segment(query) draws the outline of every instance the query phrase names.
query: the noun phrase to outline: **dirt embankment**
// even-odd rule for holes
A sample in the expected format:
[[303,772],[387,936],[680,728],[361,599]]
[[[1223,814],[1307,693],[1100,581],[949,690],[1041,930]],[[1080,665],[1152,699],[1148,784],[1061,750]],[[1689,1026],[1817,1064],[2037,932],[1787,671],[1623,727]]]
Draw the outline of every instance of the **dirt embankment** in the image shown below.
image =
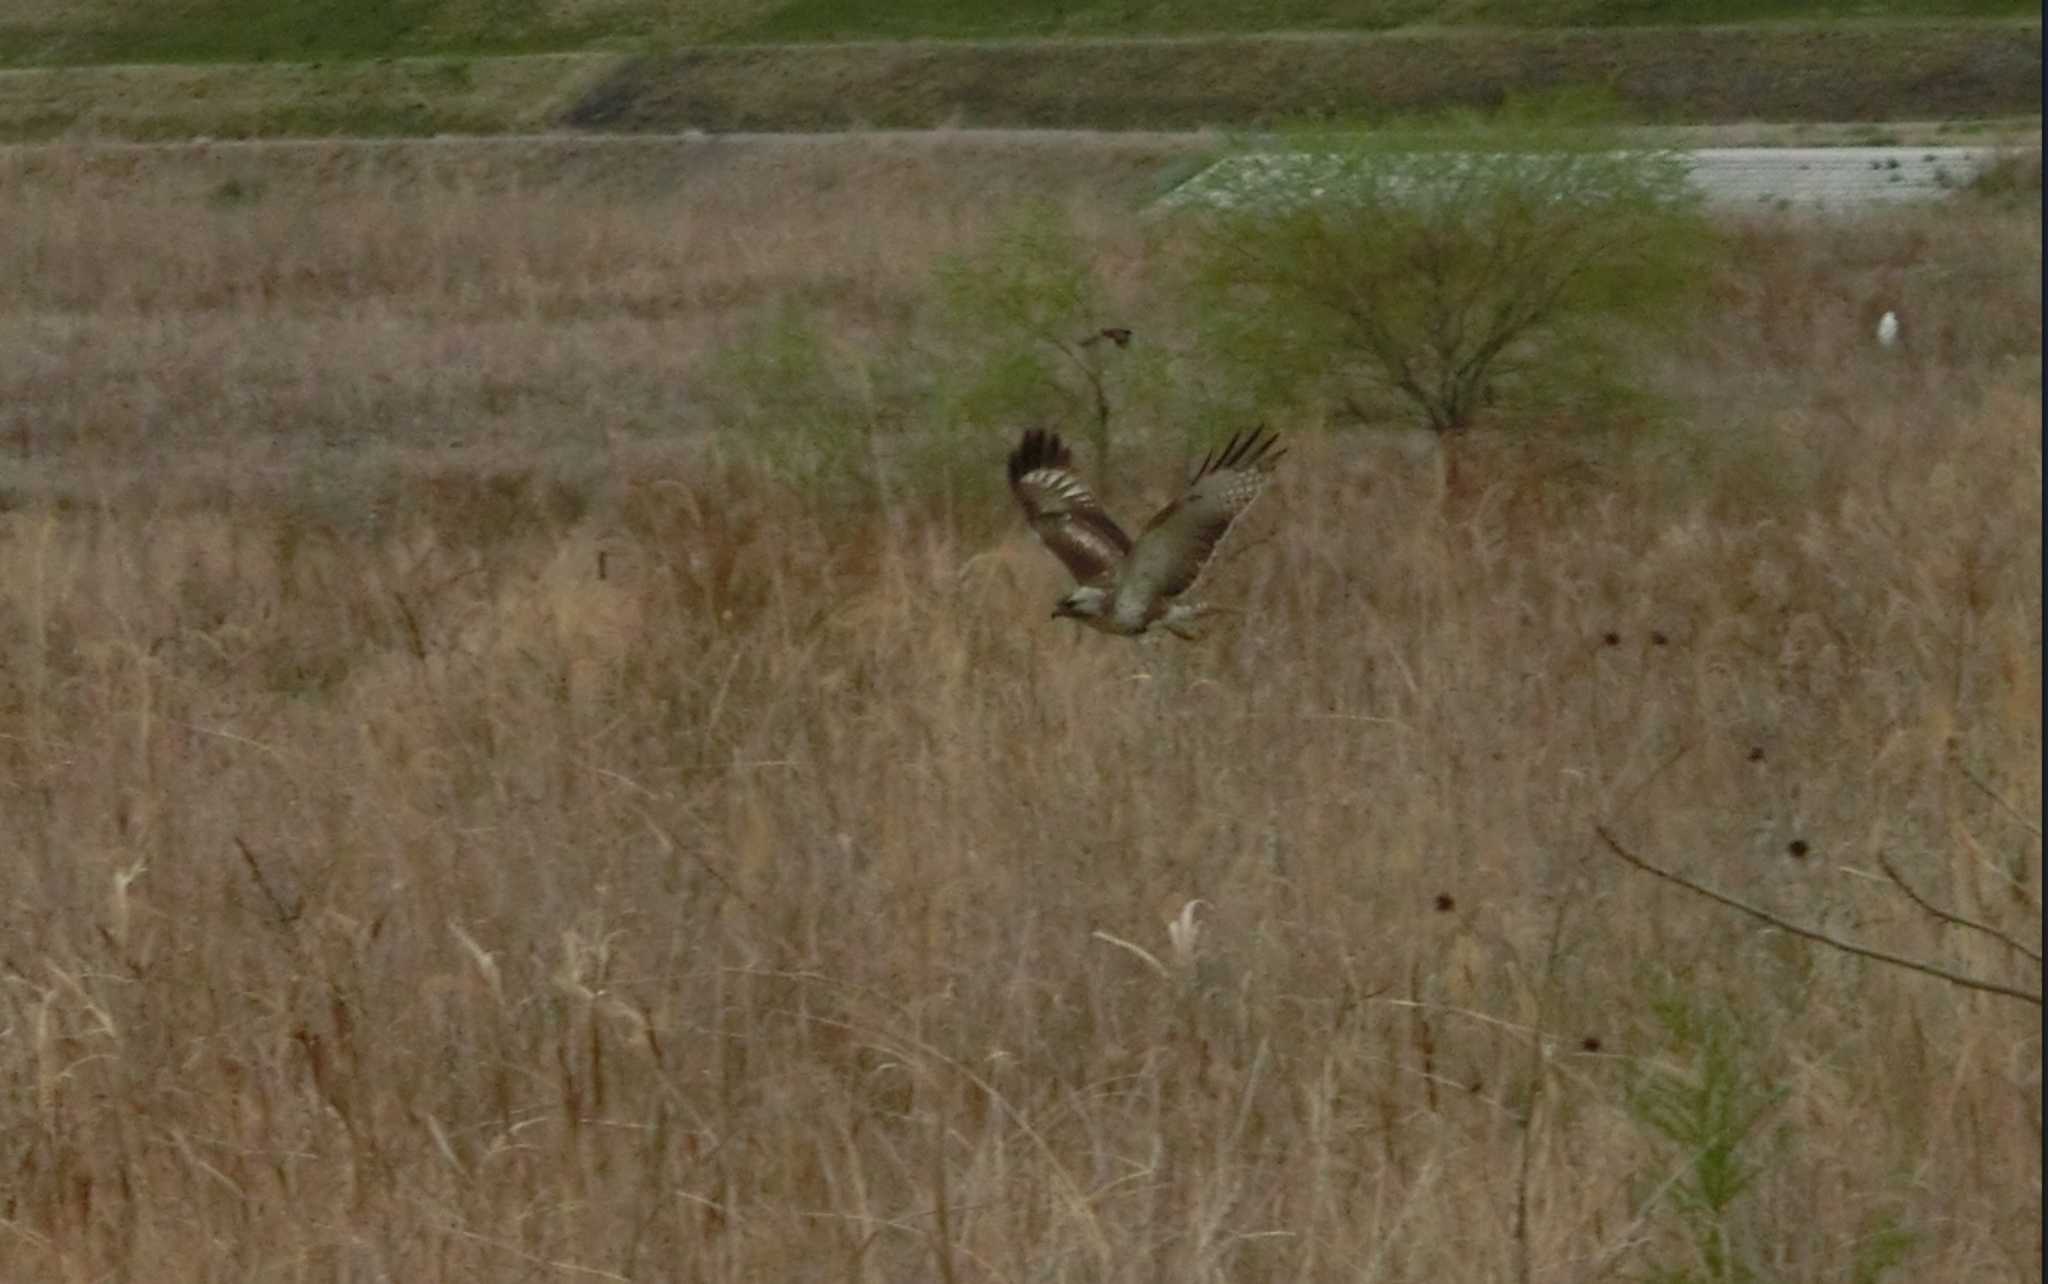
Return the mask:
[[627,60],[577,98],[562,118],[571,127],[613,130],[781,130],[933,127],[938,125],[1172,129],[1257,126],[1460,107],[1492,108],[1515,99],[1584,92],[1606,97],[1626,117],[1646,121],[1947,119],[2039,113],[2042,107],[2040,23],[1984,23],[1518,31],[1430,31],[1371,36],[1317,35],[1161,39],[700,47]]

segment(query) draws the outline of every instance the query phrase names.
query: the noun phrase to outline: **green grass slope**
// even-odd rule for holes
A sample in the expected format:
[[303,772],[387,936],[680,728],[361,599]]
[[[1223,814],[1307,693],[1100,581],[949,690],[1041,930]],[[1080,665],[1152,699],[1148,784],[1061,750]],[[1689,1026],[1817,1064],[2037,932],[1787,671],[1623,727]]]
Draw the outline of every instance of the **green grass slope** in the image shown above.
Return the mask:
[[100,63],[357,59],[389,56],[524,53],[638,46],[651,42],[757,42],[870,39],[1173,35],[1270,31],[1377,31],[1415,27],[1517,27],[1691,25],[1787,20],[1928,20],[2034,18],[2040,9],[2016,0],[1529,0],[1183,0],[1145,4],[1124,0],[722,0],[679,6],[650,0],[20,0],[0,11],[0,66]]
[[632,131],[976,127],[1243,128],[1589,98],[1620,123],[1946,121],[2038,116],[2042,108],[2040,20],[2008,0],[1695,0],[1274,0],[1093,1],[711,0],[683,8],[636,0],[21,0],[0,12],[0,139],[338,136],[524,132],[555,127]]
[[611,72],[618,55],[569,53],[519,57],[378,59],[246,64],[130,64],[0,70],[0,140],[15,142],[85,139],[155,142],[207,137],[219,139],[359,137],[420,137],[441,134],[485,135],[544,131],[553,128],[566,108],[586,97],[588,86]]
[[126,0],[90,0],[72,7],[55,0],[28,0],[28,8],[0,18],[0,64],[16,66],[143,62],[236,62],[347,59],[436,54],[499,54],[574,50],[635,30],[624,7],[580,16],[573,7],[537,0],[189,0],[137,4]]

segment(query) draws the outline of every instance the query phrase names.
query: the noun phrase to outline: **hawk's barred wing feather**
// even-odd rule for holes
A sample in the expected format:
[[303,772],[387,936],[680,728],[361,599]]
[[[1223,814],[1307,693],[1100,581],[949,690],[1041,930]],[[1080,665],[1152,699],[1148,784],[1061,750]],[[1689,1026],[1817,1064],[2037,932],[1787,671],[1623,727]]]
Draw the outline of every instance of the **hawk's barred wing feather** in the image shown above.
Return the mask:
[[1187,590],[1198,579],[1230,525],[1259,495],[1270,471],[1285,452],[1272,450],[1277,438],[1261,427],[1235,436],[1219,451],[1212,451],[1194,473],[1184,491],[1146,524],[1123,568],[1124,585],[1151,597],[1171,598]]
[[1012,491],[1040,539],[1065,565],[1078,583],[1098,586],[1112,580],[1132,548],[1131,539],[1101,505],[1072,468],[1070,451],[1057,434],[1032,428],[1008,458],[1008,475]]

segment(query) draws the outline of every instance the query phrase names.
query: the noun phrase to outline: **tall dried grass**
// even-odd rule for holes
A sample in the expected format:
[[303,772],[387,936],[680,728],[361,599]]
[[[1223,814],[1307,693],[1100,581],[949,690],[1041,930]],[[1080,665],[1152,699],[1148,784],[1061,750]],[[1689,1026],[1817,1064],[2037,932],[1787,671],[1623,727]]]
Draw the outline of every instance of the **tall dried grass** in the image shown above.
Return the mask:
[[[2039,216],[1967,209],[1746,229],[1686,352],[1645,355],[1677,421],[1638,440],[1474,439],[1465,494],[1383,439],[1286,423],[1294,452],[1207,591],[1245,615],[1201,646],[1126,644],[1053,626],[1058,571],[1005,509],[913,490],[822,503],[705,413],[706,354],[754,315],[796,301],[847,351],[944,360],[923,299],[936,255],[973,246],[1002,205],[940,163],[811,160],[812,170],[729,170],[718,187],[606,201],[342,172],[208,201],[165,172],[114,180],[62,165],[6,186],[0,326],[9,483],[0,537],[0,1275],[10,1279],[1549,1279],[1710,1277],[1681,1188],[1693,1161],[1630,1105],[1646,1074],[1705,1075],[1692,1030],[1727,1027],[1765,1111],[1738,1141],[1756,1179],[1715,1232],[1761,1275],[1790,1280],[2039,1278],[2040,1011],[1812,948],[1640,879],[1598,851],[1594,822],[1702,880],[1838,934],[2039,988],[2024,959],[1914,911],[1875,871],[1883,854],[1942,905],[2039,940],[2041,696]],[[1115,207],[1062,192],[1143,339],[1172,340],[1171,303]],[[1891,307],[1909,342],[1880,351],[1863,314]],[[995,475],[1007,430],[978,439]]]

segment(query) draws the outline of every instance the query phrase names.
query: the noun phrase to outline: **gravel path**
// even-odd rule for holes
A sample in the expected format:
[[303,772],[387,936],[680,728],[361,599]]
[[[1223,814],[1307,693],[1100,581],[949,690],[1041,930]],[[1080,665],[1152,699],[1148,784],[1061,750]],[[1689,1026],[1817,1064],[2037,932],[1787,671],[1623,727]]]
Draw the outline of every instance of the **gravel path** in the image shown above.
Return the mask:
[[1997,155],[1995,149],[1962,147],[1845,147],[1837,148],[1710,149],[1691,151],[1693,183],[1713,202],[1730,205],[1787,204],[1803,207],[1833,207],[1939,198],[1967,183]]
[[[1811,209],[1844,209],[1873,204],[1941,198],[1969,181],[1999,153],[1992,147],[1814,147],[1687,148],[1691,181],[1710,203],[1724,208],[1769,207]],[[1195,175],[1164,198],[1169,204],[1258,204],[1260,188],[1279,182],[1321,193],[1320,183],[1342,181],[1307,153],[1228,157]]]

